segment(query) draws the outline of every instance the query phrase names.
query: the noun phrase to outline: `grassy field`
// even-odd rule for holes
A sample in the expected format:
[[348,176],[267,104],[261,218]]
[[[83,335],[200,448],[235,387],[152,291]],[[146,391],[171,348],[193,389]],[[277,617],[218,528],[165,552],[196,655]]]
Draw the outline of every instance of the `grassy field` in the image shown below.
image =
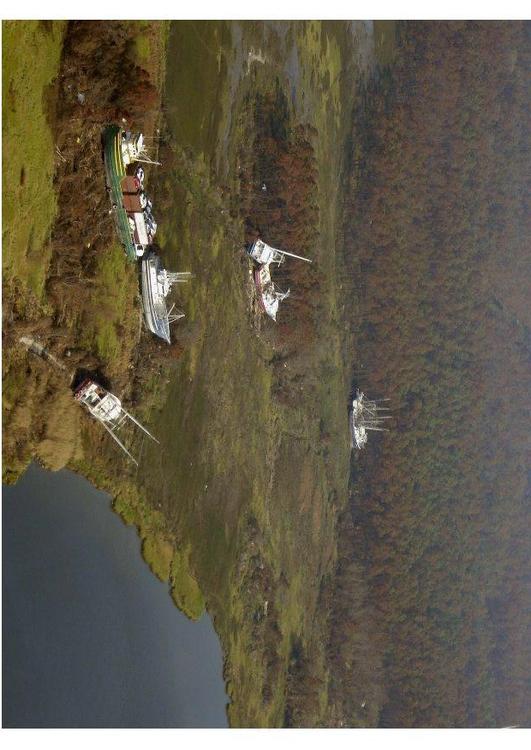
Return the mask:
[[3,28],[3,250],[3,271],[5,282],[15,280],[32,291],[38,302],[42,301],[44,283],[50,251],[46,246],[57,209],[57,201],[53,183],[55,159],[53,126],[55,91],[53,83],[59,69],[65,21],[3,21]]
[[[271,33],[265,45],[260,24],[241,24],[240,49],[225,24],[177,24],[172,32],[165,107],[173,146],[172,169],[160,170],[156,198],[162,216],[160,240],[168,266],[194,272],[194,282],[180,292],[179,304],[187,311],[186,327],[194,329],[194,339],[177,365],[157,425],[163,449],[146,448],[145,461],[151,470],[141,478],[141,495],[156,495],[162,513],[201,588],[224,646],[230,722],[234,726],[281,726],[294,688],[290,674],[295,653],[310,654],[316,690],[304,720],[317,726],[327,721],[326,612],[319,612],[319,588],[334,566],[336,510],[346,501],[349,457],[346,407],[349,387],[344,340],[340,329],[339,269],[335,249],[339,218],[342,163],[356,69],[345,65],[351,50],[342,25],[292,24],[283,41]],[[317,341],[308,357],[297,403],[289,407],[278,402],[272,390],[275,347],[267,319],[260,334],[250,312],[248,262],[243,255],[243,217],[239,214],[237,163],[249,140],[253,94],[274,90],[278,80],[292,98],[284,64],[294,47],[299,54],[298,98],[292,99],[292,117],[317,127],[316,150],[319,171],[320,241],[315,249],[323,291]],[[201,96],[181,96],[201,63]],[[251,47],[267,59],[248,70],[245,50]]]
[[[98,259],[95,277],[94,292],[89,303],[83,312],[83,322],[81,327],[79,344],[90,350],[95,350],[96,354],[104,363],[110,375],[128,365],[131,359],[131,345],[138,336],[141,314],[138,299],[138,272],[136,266],[125,262],[123,248],[115,241]],[[136,310],[133,304],[137,301]]]
[[[3,196],[2,261],[4,327],[8,309],[28,319],[37,319],[49,314],[44,292],[44,284],[51,252],[49,238],[57,210],[57,197],[53,182],[55,167],[53,123],[56,93],[53,81],[58,76],[65,22],[4,21],[2,25],[3,39],[3,88],[2,107],[3,111],[2,162]],[[29,435],[32,425],[32,403],[19,403],[34,392],[34,387],[29,389],[24,369],[22,352],[4,348],[2,365],[3,379],[2,419],[5,430],[8,418],[13,429],[20,437]],[[29,459],[29,447],[21,447],[18,458],[11,456],[3,470],[4,480],[14,478]]]

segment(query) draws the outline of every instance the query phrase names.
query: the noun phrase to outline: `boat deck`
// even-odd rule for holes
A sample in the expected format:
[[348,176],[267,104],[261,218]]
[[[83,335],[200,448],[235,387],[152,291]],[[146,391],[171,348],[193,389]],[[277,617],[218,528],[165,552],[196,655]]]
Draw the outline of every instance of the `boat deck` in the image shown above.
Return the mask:
[[120,241],[124,247],[129,260],[134,263],[137,259],[136,250],[131,235],[127,213],[123,207],[123,199],[121,187],[121,180],[127,174],[122,158],[120,146],[120,128],[114,125],[106,128],[103,138],[104,142],[104,157],[107,186],[110,192],[110,196],[113,207],[113,216]]
[[171,343],[169,322],[165,299],[161,298],[157,288],[157,273],[160,261],[157,256],[153,255],[150,257],[142,259],[141,273],[142,283],[142,296],[145,322],[150,331],[168,343]]

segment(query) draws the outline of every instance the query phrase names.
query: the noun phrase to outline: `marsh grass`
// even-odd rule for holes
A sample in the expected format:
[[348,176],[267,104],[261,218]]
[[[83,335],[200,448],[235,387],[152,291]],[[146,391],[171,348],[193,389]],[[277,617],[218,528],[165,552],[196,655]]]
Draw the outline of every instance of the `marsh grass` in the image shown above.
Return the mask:
[[171,564],[170,582],[171,584],[171,594],[178,607],[191,619],[196,620],[200,618],[204,611],[205,607],[205,603],[204,598],[198,583],[191,570],[190,563],[190,545],[183,549],[175,551]]
[[24,287],[29,287],[38,301],[42,300],[50,250],[46,247],[57,210],[57,198],[53,183],[55,159],[54,149],[53,114],[56,95],[52,85],[59,69],[65,21],[4,21],[2,25],[3,37],[3,139],[3,275],[8,282],[16,277]]
[[123,248],[116,242],[104,250],[98,258],[93,290],[89,304],[84,310],[80,330],[81,340],[88,349],[94,348],[99,358],[107,365],[110,373],[118,371],[129,364],[134,346],[137,340],[139,328],[138,320],[140,312],[132,307],[139,294],[137,266],[125,262]]
[[[324,723],[328,704],[328,673],[326,663],[327,613],[319,611],[321,582],[332,573],[337,553],[335,543],[336,506],[346,501],[348,474],[347,376],[343,361],[336,286],[338,272],[334,251],[340,196],[338,180],[348,109],[349,76],[339,76],[350,49],[341,28],[312,22],[291,27],[291,43],[297,44],[310,123],[317,128],[320,218],[319,273],[323,280],[317,340],[300,361],[301,382],[291,404],[284,406],[275,397],[275,332],[265,320],[262,336],[252,326],[245,283],[249,271],[242,254],[244,217],[239,214],[238,177],[234,181],[233,209],[217,187],[213,164],[219,163],[219,148],[226,148],[225,157],[234,172],[243,148],[250,146],[252,91],[275,92],[278,69],[258,66],[235,93],[226,85],[225,66],[230,53],[215,57],[202,54],[225,38],[223,26],[181,24],[172,32],[180,53],[168,69],[168,120],[175,139],[171,168],[160,173],[156,195],[164,218],[161,239],[167,259],[174,265],[196,272],[189,290],[184,290],[183,308],[199,333],[182,358],[166,397],[171,408],[161,410],[158,427],[164,450],[145,446],[150,469],[149,486],[156,486],[164,517],[188,547],[175,554],[172,572],[180,572],[181,589],[172,586],[177,604],[190,615],[190,592],[184,587],[183,558],[188,560],[193,579],[199,583],[224,645],[230,723],[234,726],[282,726],[288,712],[297,723]],[[173,96],[184,91],[201,63],[201,96]],[[245,44],[261,45],[259,24],[244,24]],[[294,642],[304,656],[304,666],[292,664]],[[164,196],[179,200],[179,211],[171,201],[163,208]],[[187,101],[178,113],[172,101]],[[219,134],[230,133],[228,141],[220,145]]]

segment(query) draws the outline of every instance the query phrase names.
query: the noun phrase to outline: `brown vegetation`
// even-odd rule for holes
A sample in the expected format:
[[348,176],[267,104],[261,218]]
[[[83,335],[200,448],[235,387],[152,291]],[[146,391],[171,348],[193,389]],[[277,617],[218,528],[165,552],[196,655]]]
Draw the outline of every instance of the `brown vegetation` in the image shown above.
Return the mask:
[[[358,384],[374,396],[390,396],[395,413],[392,434],[372,441],[353,476],[351,517],[343,522],[341,546],[345,551],[333,594],[331,651],[335,663],[336,699],[355,716],[356,706],[344,686],[351,683],[350,670],[357,660],[360,625],[351,608],[370,605],[366,617],[373,623],[368,635],[376,666],[375,677],[385,689],[378,720],[381,726],[485,726],[529,723],[529,586],[529,488],[526,465],[529,448],[527,400],[530,386],[529,314],[522,301],[529,294],[529,183],[528,164],[529,39],[526,24],[412,23],[402,29],[400,62],[367,91],[364,107],[357,112],[353,139],[357,152],[346,229],[347,264],[362,284],[358,344],[366,374]],[[369,597],[356,595],[353,575],[362,566],[369,584]],[[357,596],[359,604],[345,603],[345,596]]]
[[[276,92],[257,96],[253,104],[255,131],[254,140],[247,145],[248,150],[240,157],[240,185],[244,216],[246,241],[251,242],[260,237],[270,244],[284,250],[308,257],[314,256],[319,235],[319,210],[317,202],[317,167],[312,143],[317,133],[311,126],[292,123],[285,94],[277,84]],[[268,333],[276,352],[272,362],[276,378],[275,392],[278,399],[288,404],[292,403],[299,389],[305,362],[305,354],[315,341],[317,318],[322,300],[319,287],[319,275],[315,265],[288,259],[286,263],[273,271],[273,280],[283,289],[292,288],[292,293],[282,307],[276,327]],[[286,372],[286,361],[290,359],[290,371]]]

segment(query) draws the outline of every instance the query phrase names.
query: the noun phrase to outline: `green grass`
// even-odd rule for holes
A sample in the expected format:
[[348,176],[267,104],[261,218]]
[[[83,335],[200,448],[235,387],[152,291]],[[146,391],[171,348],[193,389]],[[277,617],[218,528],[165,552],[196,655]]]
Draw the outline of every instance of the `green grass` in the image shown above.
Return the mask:
[[[175,193],[175,184],[187,192],[180,211],[172,203],[161,216],[163,250],[171,265],[196,272],[190,288],[182,291],[187,318],[200,327],[200,335],[182,359],[156,430],[167,456],[163,463],[155,446],[145,446],[150,468],[149,486],[160,488],[157,494],[181,541],[190,546],[190,560],[220,633],[227,658],[230,721],[233,726],[277,726],[283,723],[288,685],[287,668],[294,637],[300,641],[323,677],[314,722],[325,716],[327,696],[324,621],[316,615],[319,581],[335,562],[335,514],[328,501],[331,492],[346,500],[349,454],[345,380],[337,322],[335,241],[339,200],[338,175],[350,101],[342,96],[352,80],[340,75],[350,54],[343,35],[319,23],[300,24],[293,36],[302,66],[301,81],[313,123],[320,132],[316,143],[320,177],[321,235],[319,262],[325,299],[319,338],[304,377],[315,387],[308,399],[302,394],[296,408],[281,408],[272,394],[271,350],[266,336],[258,335],[249,322],[245,270],[236,251],[242,244],[241,227],[220,213],[221,201],[205,164],[213,164],[225,123],[216,113],[233,114],[226,160],[234,166],[241,144],[249,144],[249,116],[236,118],[243,105],[241,92],[233,97],[213,56],[202,55],[205,48],[217,51],[224,27],[186,23],[172,29],[174,50],[167,80],[172,99],[167,105],[171,128],[180,147],[194,146],[195,156],[184,156],[177,148],[175,174],[161,173],[159,191],[166,196]],[[275,72],[256,65],[256,80],[249,84],[263,91],[275,87]],[[202,56],[204,65],[195,93],[183,97],[198,63]],[[326,458],[318,433],[321,418],[330,437],[330,458]],[[256,542],[250,539],[246,521],[252,515],[259,530]],[[249,45],[261,30],[247,25]],[[186,610],[186,591],[173,598]],[[173,103],[178,100],[185,103],[178,111]]]
[[137,62],[141,65],[146,63],[150,56],[151,52],[151,45],[149,36],[142,32],[141,32],[134,38],[134,55]]
[[3,27],[3,199],[3,275],[6,282],[16,277],[41,300],[49,255],[46,245],[57,208],[57,198],[53,186],[54,164],[54,138],[45,110],[53,111],[54,96],[50,85],[58,73],[65,22],[3,21]]
[[196,580],[191,571],[190,566],[190,546],[183,550],[179,550],[175,552],[171,565],[171,573],[170,577],[171,585],[171,593],[174,600],[178,607],[191,619],[195,620],[200,618],[205,608],[205,603],[203,595]]
[[137,313],[132,320],[131,299],[135,297],[138,291],[137,269],[127,261],[122,247],[116,243],[103,252],[99,259],[95,280],[95,288],[92,298],[94,302],[84,319],[87,321],[82,330],[82,338],[84,345],[91,349],[92,342],[98,355],[103,361],[116,365],[124,348],[124,330],[131,332],[138,328],[137,321]]
[[[178,42],[172,46],[177,56],[173,65],[168,68],[167,88],[174,92],[181,105],[177,108],[169,107],[167,115],[173,129],[178,135],[181,142],[196,147],[201,151],[208,151],[211,140],[215,135],[220,114],[220,103],[217,96],[219,83],[220,63],[218,52],[224,29],[223,23],[210,21],[183,21],[172,25],[170,36]],[[185,65],[190,74],[184,76],[180,75],[179,70]]]
[[143,540],[142,549],[142,555],[154,573],[160,580],[165,582],[169,580],[174,549],[173,545],[166,539],[162,536],[152,535],[148,534]]

